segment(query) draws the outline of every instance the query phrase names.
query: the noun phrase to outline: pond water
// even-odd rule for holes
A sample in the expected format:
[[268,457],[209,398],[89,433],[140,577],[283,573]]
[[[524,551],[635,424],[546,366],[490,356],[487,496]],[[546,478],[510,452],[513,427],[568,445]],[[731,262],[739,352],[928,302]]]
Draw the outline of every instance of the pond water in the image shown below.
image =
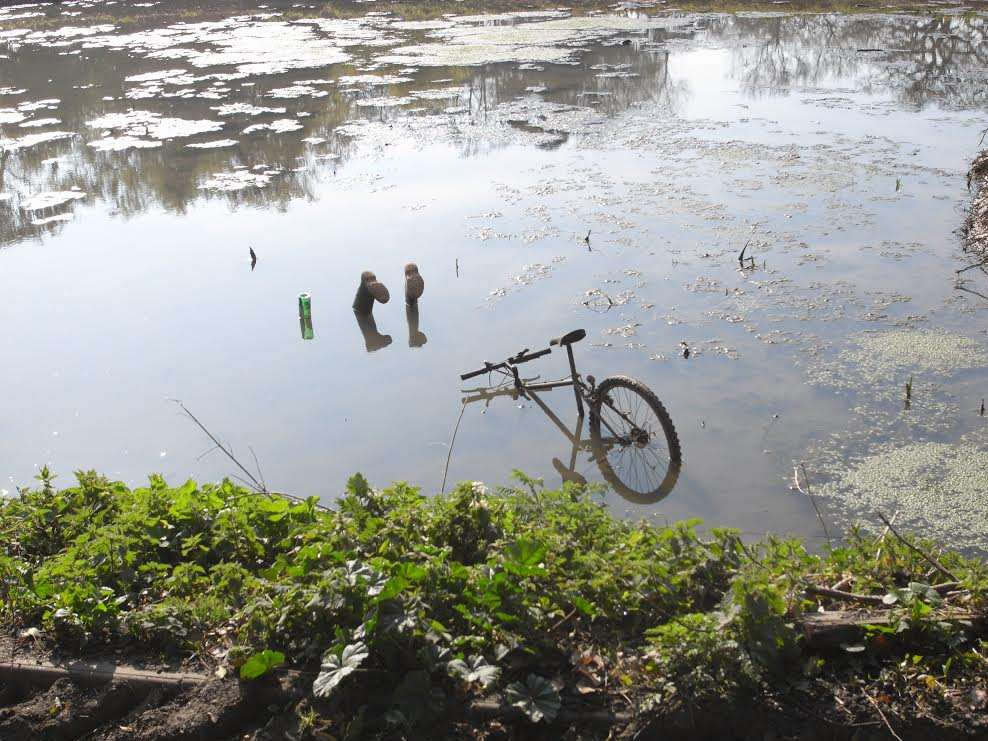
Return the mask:
[[[988,393],[988,277],[968,265],[957,230],[970,197],[964,175],[988,123],[988,16],[961,10],[919,14],[698,14],[617,6],[476,15],[383,9],[375,5],[239,4],[233,9],[170,3],[64,2],[56,6],[18,5],[0,11],[0,487],[12,493],[48,462],[63,476],[86,467],[135,484],[155,470],[173,481],[238,473],[170,399],[180,399],[253,469],[252,449],[270,488],[332,500],[355,470],[379,486],[400,478],[438,491],[464,394],[458,375],[581,326],[589,334],[574,350],[581,373],[637,376],[662,398],[678,430],[686,463],[670,496],[648,505],[605,496],[618,513],[662,519],[696,516],[754,534],[772,531],[824,537],[810,500],[792,488],[794,466],[802,462],[832,530],[880,508],[911,527],[978,549],[988,543],[986,425],[978,405]],[[571,444],[532,402],[501,399],[465,407],[447,477],[505,484],[513,467],[559,484],[556,460],[569,463]],[[362,270],[373,270],[392,293],[370,324],[357,322],[350,307]],[[426,284],[416,318],[403,305],[404,264],[416,261]],[[572,394],[562,389],[544,397],[568,425],[577,420]],[[558,351],[523,369],[555,378],[566,370]],[[297,295],[311,293],[312,338],[300,330]],[[593,460],[580,451],[576,470],[593,482],[601,479]]]

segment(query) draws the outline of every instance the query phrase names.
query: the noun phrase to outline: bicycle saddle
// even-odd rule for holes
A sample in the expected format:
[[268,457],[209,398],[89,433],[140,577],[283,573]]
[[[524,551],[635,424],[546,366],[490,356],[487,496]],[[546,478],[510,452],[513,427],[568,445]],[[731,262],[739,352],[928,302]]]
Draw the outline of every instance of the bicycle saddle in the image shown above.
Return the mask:
[[578,342],[586,337],[586,331],[583,329],[576,329],[560,337],[550,341],[550,346],[567,346]]

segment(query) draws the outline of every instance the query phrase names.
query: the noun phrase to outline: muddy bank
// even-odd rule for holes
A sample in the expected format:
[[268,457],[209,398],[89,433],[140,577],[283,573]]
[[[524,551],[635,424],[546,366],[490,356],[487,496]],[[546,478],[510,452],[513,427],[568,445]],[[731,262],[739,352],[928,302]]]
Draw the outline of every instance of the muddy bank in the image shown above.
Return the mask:
[[968,250],[984,256],[988,255],[988,150],[985,150],[976,158],[971,167],[968,177],[969,187],[976,191],[965,226],[965,233]]

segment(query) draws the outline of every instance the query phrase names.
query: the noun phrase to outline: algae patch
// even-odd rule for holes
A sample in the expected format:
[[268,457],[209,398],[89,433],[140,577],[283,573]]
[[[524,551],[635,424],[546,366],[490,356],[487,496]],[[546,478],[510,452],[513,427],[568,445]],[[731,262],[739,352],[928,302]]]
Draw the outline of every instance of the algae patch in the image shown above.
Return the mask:
[[819,489],[822,496],[842,499],[849,509],[859,511],[870,520],[877,510],[889,516],[898,511],[898,522],[905,528],[925,537],[941,538],[954,545],[988,549],[988,451],[969,442],[953,445],[936,442],[916,442],[884,450],[865,458]]

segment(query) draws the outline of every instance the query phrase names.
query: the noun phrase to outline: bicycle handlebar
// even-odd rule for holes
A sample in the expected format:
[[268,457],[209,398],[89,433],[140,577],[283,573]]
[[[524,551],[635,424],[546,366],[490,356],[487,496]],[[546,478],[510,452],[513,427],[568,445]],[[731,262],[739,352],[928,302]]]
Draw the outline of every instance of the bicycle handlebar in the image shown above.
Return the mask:
[[471,372],[465,373],[460,375],[461,380],[467,380],[474,377],[497,370],[505,369],[513,365],[518,365],[544,356],[552,352],[551,348],[547,348],[530,354],[527,347],[514,356],[500,363],[494,364],[485,361],[485,367]]
[[529,354],[527,349],[522,351],[515,356],[509,359],[508,362],[513,365],[517,365],[523,363],[542,357],[552,352],[551,348],[546,348],[546,349]]
[[507,367],[507,362],[504,362],[496,364],[492,364],[488,362],[485,362],[485,367],[478,370],[462,374],[460,375],[461,380],[466,380],[487,373]]

